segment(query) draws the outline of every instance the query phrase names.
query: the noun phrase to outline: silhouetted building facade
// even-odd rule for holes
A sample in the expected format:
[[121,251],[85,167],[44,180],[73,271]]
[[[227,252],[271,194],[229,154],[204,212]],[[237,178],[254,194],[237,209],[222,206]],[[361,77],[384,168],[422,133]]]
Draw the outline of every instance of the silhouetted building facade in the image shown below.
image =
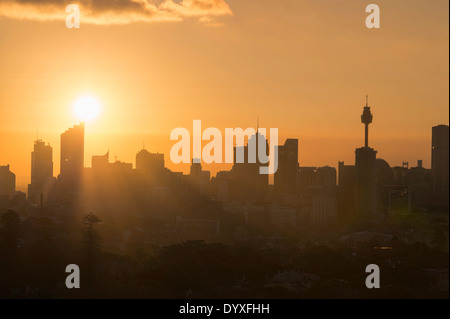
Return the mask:
[[[268,166],[268,164],[259,163],[258,154],[259,145],[265,145],[266,155],[268,150],[268,144],[266,138],[262,135],[258,133],[249,138],[247,145],[234,147],[234,163],[231,170],[218,172],[216,176],[212,181],[212,189],[216,199],[223,202],[233,202],[264,201],[268,192],[269,180],[267,174],[260,174],[260,167]],[[239,154],[243,155],[241,159]]]
[[376,208],[376,186],[375,182],[376,170],[376,152],[371,148],[358,148],[355,152],[356,161],[355,162],[356,184],[356,201],[357,209],[361,212],[374,213]]
[[60,173],[50,192],[49,201],[55,204],[62,204],[72,207],[76,207],[79,203],[80,197],[83,191],[82,186],[85,169],[84,166],[84,123],[80,123],[79,125],[76,125],[62,133],[60,139]]
[[[239,201],[255,200],[260,201],[264,201],[267,193],[268,183],[268,174],[260,174],[260,166],[268,166],[268,164],[263,164],[259,162],[259,149],[260,145],[265,145],[265,154],[268,154],[268,143],[265,137],[258,132],[249,138],[247,146],[234,146],[234,164],[230,173],[231,177],[229,181],[229,185],[231,188],[230,194],[232,199]],[[256,154],[256,163],[251,163],[251,155],[249,151],[253,149],[249,146],[251,143],[255,143]],[[243,164],[238,162],[237,157],[238,152],[243,152],[244,156]]]
[[60,170],[60,174],[63,179],[68,180],[81,180],[84,164],[84,131],[85,133],[84,123],[75,126],[65,131],[61,136],[61,147]]
[[410,197],[409,202],[411,204],[422,207],[433,206],[432,199],[432,171],[423,167],[422,160],[418,160],[416,167],[412,167],[408,170],[406,175],[405,182],[408,188],[408,192]]
[[36,204],[40,203],[42,205],[48,194],[50,186],[53,180],[53,171],[52,148],[49,144],[45,144],[42,140],[37,140],[34,144],[34,149],[31,155],[31,182],[28,186],[28,197],[32,202]]
[[300,194],[302,195],[314,188],[319,188],[324,190],[328,190],[336,188],[336,179],[337,181],[336,172],[336,168],[328,166],[323,167],[300,167],[298,171],[298,182]]
[[372,115],[367,102],[360,120],[365,126],[365,146],[361,148],[356,149],[355,152],[356,194],[356,204],[357,210],[361,213],[375,213],[376,211],[376,151],[368,146],[368,134],[369,124],[372,123]]
[[10,165],[6,165],[4,166],[0,166],[0,196],[4,196],[8,198],[9,198],[14,195],[15,191],[15,189],[16,177],[14,173],[10,171]]
[[148,173],[160,171],[164,170],[164,154],[155,153],[151,153],[146,150],[147,149],[142,149],[136,156],[136,169]]
[[298,190],[298,179],[297,177],[299,168],[298,157],[298,139],[287,139],[284,145],[277,147],[278,153],[278,169],[274,175],[274,189],[276,193],[283,194],[297,194]]
[[164,154],[156,153],[151,153],[144,148],[136,154],[136,169],[139,174],[141,174],[145,181],[150,185],[156,186],[167,185],[167,176],[165,167]]
[[353,217],[356,208],[355,205],[355,191],[356,173],[354,165],[346,165],[342,160],[338,164],[338,213],[339,217],[343,219],[347,219]]
[[194,194],[205,195],[207,194],[209,190],[210,176],[210,172],[203,170],[200,162],[193,160],[190,168],[189,181],[189,186],[190,194]]
[[354,213],[365,214],[372,214],[376,212],[377,194],[377,185],[376,181],[377,167],[376,157],[377,153],[374,149],[369,147],[369,126],[372,122],[373,118],[367,99],[361,118],[361,122],[365,125],[365,133],[364,146],[355,150],[355,166],[345,165],[344,162],[339,162],[338,173],[339,173],[338,186],[338,208],[339,216],[344,219],[354,217]]
[[337,178],[336,167],[324,166],[323,167],[319,167],[317,170],[317,177],[319,186],[329,189],[331,188],[335,188],[337,184]]
[[298,186],[300,194],[302,195],[310,189],[310,188],[319,186],[318,185],[317,174],[317,167],[299,167],[298,174]]
[[109,165],[109,151],[103,155],[96,155],[92,156],[92,170],[96,172],[103,173],[108,169]]
[[440,125],[432,127],[432,174],[433,192],[438,205],[448,207],[449,195],[449,126],[445,125]]
[[300,204],[299,216],[303,223],[320,224],[326,224],[334,220],[337,216],[336,169],[328,166],[322,167],[299,167],[298,177]]
[[84,199],[100,207],[116,207],[123,204],[131,205],[135,200],[133,194],[145,188],[135,182],[132,167],[132,163],[126,163],[118,161],[111,163],[109,161],[109,151],[103,155],[98,155],[92,156],[92,168],[85,168],[83,176]]

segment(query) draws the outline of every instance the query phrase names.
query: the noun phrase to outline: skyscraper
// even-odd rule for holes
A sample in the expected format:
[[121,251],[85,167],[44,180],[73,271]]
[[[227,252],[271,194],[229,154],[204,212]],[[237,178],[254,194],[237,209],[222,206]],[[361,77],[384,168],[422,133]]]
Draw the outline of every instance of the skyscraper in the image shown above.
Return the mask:
[[53,171],[52,148],[48,143],[47,145],[41,140],[36,140],[34,144],[34,150],[31,154],[31,182],[28,186],[28,198],[35,203],[40,203],[48,189],[48,185],[49,185],[53,177]]
[[334,189],[337,185],[337,176],[336,169],[335,167],[323,166],[324,167],[319,167],[317,170],[317,175],[318,183],[321,187],[328,188],[332,188]]
[[438,202],[438,204],[448,206],[449,196],[449,126],[445,125],[439,125],[432,128],[432,178],[433,192]]
[[299,193],[303,195],[312,189],[320,188],[324,190],[333,190],[337,186],[336,183],[337,180],[336,175],[336,170],[334,167],[325,166],[321,167],[300,167],[298,170],[298,185]]
[[274,175],[274,188],[275,192],[279,193],[292,194],[297,194],[298,190],[298,173],[299,169],[298,156],[298,139],[287,139],[284,145],[277,147],[278,151],[278,169]]
[[0,196],[5,196],[9,198],[14,194],[15,190],[15,183],[16,179],[15,174],[10,171],[10,165],[5,165],[7,166],[0,166]]
[[355,199],[355,194],[356,174],[354,165],[346,165],[342,160],[338,164],[338,207],[339,215],[341,219],[349,219],[354,218],[356,204]]
[[61,148],[60,171],[61,177],[66,180],[77,180],[81,179],[83,167],[84,167],[84,123],[80,123],[65,131],[61,136]]
[[210,182],[210,172],[208,171],[203,171],[201,163],[193,160],[190,169],[189,179],[189,183],[190,189],[199,194],[204,195],[208,191],[208,187]]
[[[230,172],[233,180],[232,185],[233,183],[233,197],[241,201],[254,200],[264,202],[269,182],[267,174],[260,174],[260,166],[268,166],[268,164],[262,164],[259,160],[259,147],[264,144],[265,154],[267,154],[269,149],[266,137],[257,131],[257,133],[249,138],[246,146],[234,146],[234,163],[231,171]],[[242,151],[243,157],[243,162],[238,162],[238,153]],[[255,152],[254,161],[252,164],[252,152]],[[251,145],[254,145],[253,150]]]
[[106,154],[102,155],[96,155],[92,156],[92,167],[93,171],[100,173],[104,173],[104,171],[108,168],[109,164],[109,150]]
[[154,153],[149,153],[144,147],[136,156],[136,169],[146,173],[151,173],[155,174],[164,170],[164,154]]
[[365,126],[365,146],[355,150],[355,162],[356,184],[355,183],[356,191],[356,207],[360,213],[375,213],[376,207],[376,156],[377,152],[373,149],[369,147],[369,136],[368,138],[369,125],[372,121],[373,117],[368,104],[368,99],[366,99],[366,106],[365,106],[361,117],[361,121]]

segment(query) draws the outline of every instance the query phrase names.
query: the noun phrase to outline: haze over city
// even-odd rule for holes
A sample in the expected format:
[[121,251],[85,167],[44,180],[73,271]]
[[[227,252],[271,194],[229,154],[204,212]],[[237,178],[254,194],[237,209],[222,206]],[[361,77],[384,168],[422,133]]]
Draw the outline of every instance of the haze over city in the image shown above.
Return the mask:
[[125,0],[115,1],[93,0],[0,0],[0,231],[0,299],[147,299],[147,310],[163,309],[165,315],[232,313],[242,301],[246,313],[261,314],[261,307],[277,319],[282,308],[291,314],[305,309],[300,299],[449,299],[449,2],[445,0],[377,0],[371,4],[356,0]]
[[[352,162],[352,148],[362,144],[359,114],[368,93],[375,120],[371,130],[371,140],[382,158],[394,165],[422,160],[425,167],[430,167],[430,127],[439,124],[448,124],[448,1],[437,1],[431,6],[425,1],[379,1],[382,17],[382,28],[376,31],[367,29],[364,24],[365,14],[361,1],[349,1],[344,4],[325,1],[272,1],[246,2],[229,0],[225,12],[209,15],[217,22],[213,25],[201,22],[195,17],[185,17],[172,21],[128,22],[121,25],[99,25],[81,22],[81,29],[67,30],[63,20],[36,21],[32,18],[18,19],[12,11],[2,10],[0,21],[0,45],[9,48],[0,52],[0,164],[9,163],[16,174],[18,188],[25,191],[30,179],[30,155],[36,135],[52,145],[55,154],[59,154],[59,135],[67,128],[80,122],[73,110],[75,101],[85,95],[94,96],[102,106],[98,116],[86,124],[85,166],[90,166],[90,156],[110,152],[112,158],[131,163],[144,142],[149,151],[168,154],[173,143],[169,140],[170,131],[178,126],[192,129],[192,120],[201,119],[204,127],[255,127],[258,116],[262,127],[278,127],[281,144],[286,137],[299,138],[299,160],[301,166],[320,165],[337,166],[338,161]],[[190,165],[174,165],[168,160],[167,165],[171,170],[188,172]],[[213,176],[219,170],[230,166],[207,165]],[[59,161],[55,157],[55,174],[59,173]]]

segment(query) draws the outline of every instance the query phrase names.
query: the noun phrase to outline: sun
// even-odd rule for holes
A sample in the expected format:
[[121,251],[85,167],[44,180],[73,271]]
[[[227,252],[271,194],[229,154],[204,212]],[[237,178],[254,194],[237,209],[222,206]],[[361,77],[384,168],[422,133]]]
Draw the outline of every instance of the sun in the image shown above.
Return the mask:
[[101,105],[98,99],[90,95],[85,95],[80,97],[76,100],[73,105],[73,110],[75,114],[80,120],[84,122],[91,121],[98,117],[100,113]]

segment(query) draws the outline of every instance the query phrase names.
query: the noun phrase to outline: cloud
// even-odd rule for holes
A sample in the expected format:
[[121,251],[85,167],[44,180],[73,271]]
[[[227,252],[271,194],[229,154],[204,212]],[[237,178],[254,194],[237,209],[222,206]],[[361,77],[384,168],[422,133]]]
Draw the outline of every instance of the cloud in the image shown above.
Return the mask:
[[65,10],[68,4],[77,4],[80,9],[80,17],[81,23],[85,23],[102,25],[117,24],[127,24],[137,22],[182,21],[188,18],[194,18],[204,25],[217,27],[223,25],[216,19],[223,16],[232,16],[232,12],[225,0],[70,0],[0,0],[0,16],[8,17],[13,19],[45,21],[65,20],[68,15]]

